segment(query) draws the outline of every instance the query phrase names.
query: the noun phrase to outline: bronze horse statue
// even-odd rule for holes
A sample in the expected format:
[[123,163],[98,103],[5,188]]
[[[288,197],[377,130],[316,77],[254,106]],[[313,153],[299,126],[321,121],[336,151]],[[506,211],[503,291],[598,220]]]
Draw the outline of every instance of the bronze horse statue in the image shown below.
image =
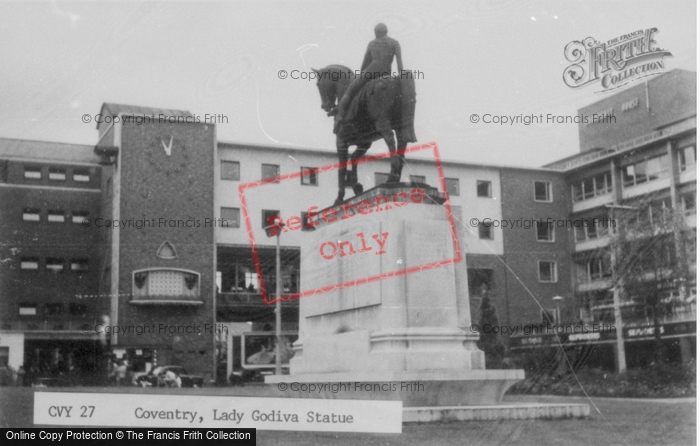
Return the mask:
[[[397,146],[400,152],[407,147],[408,143],[417,141],[413,127],[415,104],[415,83],[409,72],[405,72],[407,78],[381,78],[370,81],[355,96],[350,104],[347,114],[336,133],[336,146],[341,167],[338,171],[338,184],[339,190],[334,205],[338,205],[344,200],[346,187],[351,187],[357,196],[365,190],[358,180],[356,163],[367,151],[373,142],[383,138],[392,154],[390,158],[391,169],[387,183],[399,182],[405,161],[403,152],[397,154]],[[322,101],[321,108],[331,116],[336,112],[337,105],[354,78],[353,72],[347,67],[340,65],[331,65],[320,70],[314,70],[318,78],[317,85]],[[357,147],[350,157],[351,171],[347,170],[348,150],[352,144]],[[393,135],[396,131],[396,141]]]

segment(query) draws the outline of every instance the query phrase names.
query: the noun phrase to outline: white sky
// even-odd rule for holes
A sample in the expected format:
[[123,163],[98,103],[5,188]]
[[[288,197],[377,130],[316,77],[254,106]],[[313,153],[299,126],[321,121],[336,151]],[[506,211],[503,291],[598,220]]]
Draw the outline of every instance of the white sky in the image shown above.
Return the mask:
[[[578,152],[578,132],[575,124],[550,124],[506,126],[469,123],[470,114],[538,114],[575,115],[578,108],[604,98],[594,85],[573,91],[562,82],[562,73],[569,64],[562,51],[567,43],[590,36],[603,41],[640,29],[657,27],[656,42],[675,56],[666,60],[666,67],[696,70],[696,5],[694,1],[459,1],[337,2],[310,0],[306,1],[170,2],[0,2],[0,137],[94,144],[98,138],[94,123],[83,124],[82,114],[97,114],[103,101],[188,110],[202,117],[206,113],[227,115],[229,123],[217,125],[218,140],[299,146],[335,151],[332,121],[320,108],[320,98],[314,82],[278,78],[278,70],[305,70],[340,63],[358,70],[376,22],[386,22],[390,35],[401,42],[405,68],[423,71],[424,79],[417,80],[416,133],[420,142],[438,142],[443,158],[468,162],[538,166]],[[370,153],[387,149],[381,140]]]

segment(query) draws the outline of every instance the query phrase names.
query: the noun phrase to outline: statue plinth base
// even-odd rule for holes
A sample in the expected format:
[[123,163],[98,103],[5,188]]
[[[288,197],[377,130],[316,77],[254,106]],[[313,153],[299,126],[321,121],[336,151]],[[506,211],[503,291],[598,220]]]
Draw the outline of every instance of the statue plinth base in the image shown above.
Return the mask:
[[[290,376],[266,376],[266,383],[292,382],[301,383],[345,383],[352,387],[322,393],[323,397],[350,399],[387,399],[402,400],[405,406],[457,406],[497,403],[510,385],[524,378],[523,370],[484,370],[484,353],[477,348],[478,335],[466,332],[471,323],[466,265],[463,258],[455,262],[461,229],[450,224],[447,209],[436,190],[424,184],[397,183],[377,187],[335,208],[336,221],[332,212],[320,213],[314,220],[318,225],[302,248],[301,261],[302,289],[332,290],[300,299],[300,339],[294,344],[295,356],[290,363]],[[284,393],[294,397],[316,397],[320,395],[290,390]],[[362,384],[370,385],[371,392],[362,390]]]

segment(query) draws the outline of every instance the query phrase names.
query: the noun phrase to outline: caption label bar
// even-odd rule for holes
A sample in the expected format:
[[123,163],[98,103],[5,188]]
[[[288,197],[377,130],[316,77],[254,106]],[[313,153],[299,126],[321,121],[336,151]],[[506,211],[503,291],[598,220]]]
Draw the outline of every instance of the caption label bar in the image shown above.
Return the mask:
[[147,444],[187,444],[200,444],[205,441],[209,445],[229,445],[233,443],[238,446],[256,445],[256,430],[251,428],[223,429],[210,430],[204,429],[145,429],[87,428],[77,427],[75,428],[20,428],[12,429],[6,428],[0,429],[0,437],[5,445],[20,444],[28,442],[33,445],[55,444],[55,442],[73,442],[86,440],[93,444],[112,445],[140,443]]
[[34,423],[39,425],[134,427],[211,428],[255,428],[259,430],[401,433],[402,425],[402,401],[339,400],[278,398],[255,398],[249,397],[94,393],[34,392]]

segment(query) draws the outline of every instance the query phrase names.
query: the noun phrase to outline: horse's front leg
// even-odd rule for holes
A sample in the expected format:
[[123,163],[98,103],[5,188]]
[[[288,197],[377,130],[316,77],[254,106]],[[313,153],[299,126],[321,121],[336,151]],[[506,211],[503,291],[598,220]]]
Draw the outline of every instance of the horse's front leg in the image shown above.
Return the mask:
[[334,205],[338,205],[344,200],[347,169],[346,164],[348,160],[348,145],[346,144],[338,138],[336,140],[336,144],[340,167],[338,170],[338,194],[336,199]]

